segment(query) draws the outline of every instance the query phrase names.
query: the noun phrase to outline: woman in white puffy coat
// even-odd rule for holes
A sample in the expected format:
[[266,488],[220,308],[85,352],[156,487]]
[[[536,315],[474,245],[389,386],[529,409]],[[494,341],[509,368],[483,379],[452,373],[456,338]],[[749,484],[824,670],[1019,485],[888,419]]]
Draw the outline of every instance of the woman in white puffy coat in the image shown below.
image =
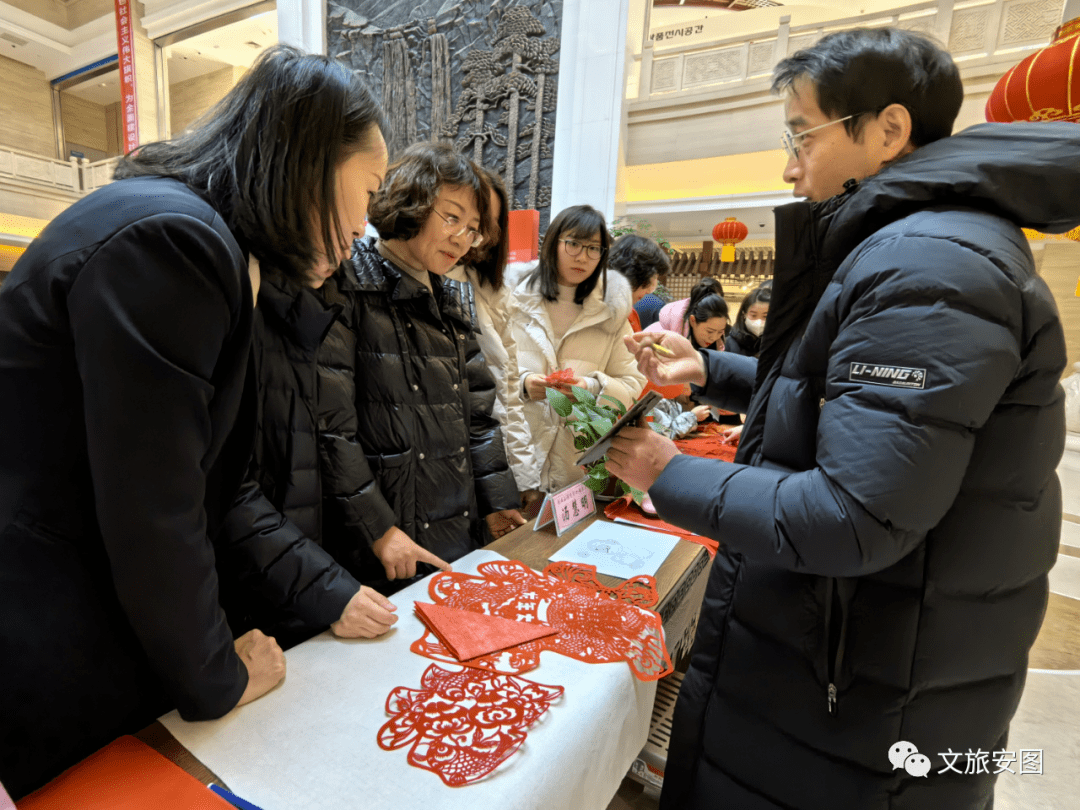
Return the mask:
[[[629,406],[638,396],[646,383],[622,339],[631,332],[627,318],[631,308],[630,284],[618,273],[606,273],[606,256],[610,241],[603,215],[588,205],[567,208],[551,222],[543,240],[539,265],[510,266],[507,283],[512,290],[511,320],[517,349],[525,416],[531,432],[534,452],[532,462],[541,492],[552,492],[581,478],[584,472],[574,464],[577,454],[571,432],[546,401],[545,376],[567,367],[574,371],[573,383],[598,396],[603,393]],[[570,394],[570,385],[560,388]]]
[[465,258],[465,264],[455,267],[447,276],[456,280],[471,282],[475,296],[475,303],[480,330],[477,341],[496,383],[496,399],[492,413],[498,420],[502,428],[507,458],[519,492],[539,490],[539,470],[534,457],[534,447],[529,426],[524,414],[516,346],[510,319],[510,290],[504,282],[508,250],[508,196],[501,178],[482,167],[475,167],[482,173],[490,188],[489,221],[485,229],[485,244],[476,257],[472,251]]

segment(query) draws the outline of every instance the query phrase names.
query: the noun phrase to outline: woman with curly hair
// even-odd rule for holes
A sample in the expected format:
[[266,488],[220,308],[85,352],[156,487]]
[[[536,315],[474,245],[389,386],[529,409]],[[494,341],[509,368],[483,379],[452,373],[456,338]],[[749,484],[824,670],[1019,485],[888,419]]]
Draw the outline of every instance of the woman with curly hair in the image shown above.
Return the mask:
[[473,287],[445,276],[471,250],[483,245],[490,191],[476,167],[444,143],[414,144],[388,169],[384,184],[370,205],[369,218],[381,237],[355,240],[352,255],[323,288],[327,300],[343,307],[320,352],[320,415],[326,548],[363,582],[388,594],[412,578],[441,568],[525,521],[517,511],[518,493],[507,464],[499,422],[492,415],[496,386],[478,345],[478,325]]

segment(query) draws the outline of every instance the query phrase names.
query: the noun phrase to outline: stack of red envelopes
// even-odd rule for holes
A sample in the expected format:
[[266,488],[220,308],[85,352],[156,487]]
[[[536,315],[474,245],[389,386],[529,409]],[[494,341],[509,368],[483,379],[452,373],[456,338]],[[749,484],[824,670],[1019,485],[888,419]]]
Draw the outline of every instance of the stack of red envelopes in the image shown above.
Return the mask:
[[425,624],[459,661],[465,662],[480,656],[508,649],[533,640],[557,634],[557,630],[546,624],[532,624],[440,605],[416,602],[415,609],[417,614]]

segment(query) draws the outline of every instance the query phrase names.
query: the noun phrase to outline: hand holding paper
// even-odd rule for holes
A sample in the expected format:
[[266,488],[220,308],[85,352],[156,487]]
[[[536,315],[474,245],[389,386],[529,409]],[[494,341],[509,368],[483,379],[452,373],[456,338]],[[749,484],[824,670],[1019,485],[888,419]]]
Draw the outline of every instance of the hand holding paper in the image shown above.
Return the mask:
[[627,427],[613,439],[607,454],[607,470],[634,488],[645,492],[652,486],[674,456],[681,453],[673,442],[650,428]]

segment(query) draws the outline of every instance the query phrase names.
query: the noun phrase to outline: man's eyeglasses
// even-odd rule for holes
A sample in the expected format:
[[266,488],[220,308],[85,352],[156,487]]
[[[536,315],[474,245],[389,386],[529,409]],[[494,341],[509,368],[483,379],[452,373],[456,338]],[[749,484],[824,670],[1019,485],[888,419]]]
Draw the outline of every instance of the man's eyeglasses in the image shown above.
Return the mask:
[[814,132],[848,120],[864,114],[865,113],[857,113],[819,125],[795,134],[786,128],[781,136],[781,142],[790,159],[798,160],[801,146],[803,139],[809,134]]
[[559,241],[563,243],[565,251],[570,257],[577,257],[584,249],[588,258],[594,260],[599,259],[605,250],[599,245],[586,245],[574,239],[560,239]]
[[484,237],[480,232],[470,228],[466,225],[461,224],[460,220],[453,215],[445,216],[433,208],[432,211],[444,220],[443,230],[445,234],[454,237],[459,237],[468,234],[467,242],[472,249],[478,247],[484,242]]

